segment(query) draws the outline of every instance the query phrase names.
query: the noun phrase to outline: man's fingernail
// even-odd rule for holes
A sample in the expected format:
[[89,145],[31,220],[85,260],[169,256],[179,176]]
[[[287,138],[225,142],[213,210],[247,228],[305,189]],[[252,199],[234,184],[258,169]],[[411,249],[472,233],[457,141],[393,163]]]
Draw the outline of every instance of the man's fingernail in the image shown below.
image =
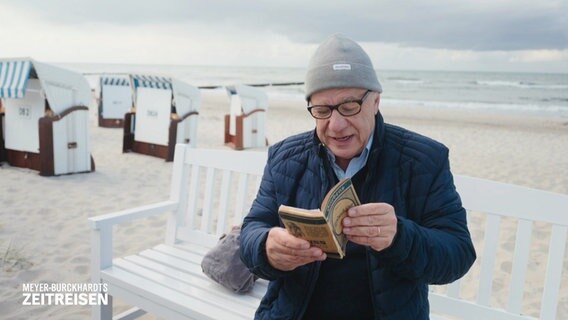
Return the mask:
[[352,223],[351,222],[349,218],[345,218],[343,220],[343,224],[346,226],[348,226]]

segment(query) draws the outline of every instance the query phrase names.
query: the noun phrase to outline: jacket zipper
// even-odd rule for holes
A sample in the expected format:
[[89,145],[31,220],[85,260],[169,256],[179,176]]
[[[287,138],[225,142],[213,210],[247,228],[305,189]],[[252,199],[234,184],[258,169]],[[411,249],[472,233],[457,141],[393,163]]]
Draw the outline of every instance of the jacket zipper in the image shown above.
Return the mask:
[[[317,261],[314,265],[310,267],[309,273],[309,277],[310,281],[309,287],[303,300],[304,301],[302,307],[299,312],[296,319],[301,320],[306,310],[316,285],[317,279],[315,275],[319,274],[319,270],[321,266],[321,262]],[[320,199],[323,194],[327,193],[327,186],[325,182],[329,180],[326,178],[327,172],[324,163],[325,159],[322,159],[321,151],[322,151],[323,146],[320,142],[317,155],[320,160],[320,178],[321,182]]]
[[307,308],[309,302],[313,293],[317,279],[318,278],[313,275],[318,274],[319,274],[319,269],[321,265],[321,262],[317,261],[312,267],[310,267],[309,273],[309,277],[310,281],[309,290],[307,290],[307,294],[304,298],[302,307],[296,319],[301,320],[303,317]]

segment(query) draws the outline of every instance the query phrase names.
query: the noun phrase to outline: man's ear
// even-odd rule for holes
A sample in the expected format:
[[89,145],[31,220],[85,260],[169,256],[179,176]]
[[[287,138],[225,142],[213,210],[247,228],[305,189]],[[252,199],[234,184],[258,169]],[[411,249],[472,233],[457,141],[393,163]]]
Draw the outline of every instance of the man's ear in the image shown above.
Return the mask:
[[378,114],[380,107],[379,109],[380,101],[380,94],[377,94],[377,97],[375,101],[376,106],[374,107],[376,107],[375,111],[375,115],[377,115],[377,112]]

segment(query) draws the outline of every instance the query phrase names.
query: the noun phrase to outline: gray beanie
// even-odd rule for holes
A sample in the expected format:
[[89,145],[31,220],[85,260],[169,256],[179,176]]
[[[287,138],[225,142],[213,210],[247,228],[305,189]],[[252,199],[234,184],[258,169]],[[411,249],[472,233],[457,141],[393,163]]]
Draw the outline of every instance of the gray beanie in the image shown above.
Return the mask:
[[382,88],[378,80],[370,58],[360,45],[353,41],[341,35],[336,34],[332,36],[320,45],[312,57],[308,65],[305,83],[305,96],[308,101],[312,94],[322,90],[334,88],[363,88],[378,92],[382,92]]

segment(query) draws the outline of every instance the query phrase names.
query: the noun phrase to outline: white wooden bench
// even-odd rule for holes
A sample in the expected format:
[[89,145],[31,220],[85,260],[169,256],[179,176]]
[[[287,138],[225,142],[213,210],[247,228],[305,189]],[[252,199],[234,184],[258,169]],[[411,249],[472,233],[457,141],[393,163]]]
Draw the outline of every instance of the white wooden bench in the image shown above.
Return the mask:
[[[467,276],[441,289],[431,286],[429,297],[432,313],[450,315],[462,319],[497,319],[501,320],[518,319],[557,319],[557,310],[560,297],[561,278],[568,279],[568,264],[565,259],[568,224],[568,195],[559,194],[481,179],[456,175],[455,183],[462,199],[463,205],[468,211],[468,221],[478,256],[476,263]],[[530,305],[522,296],[528,292],[541,298],[539,305]],[[564,317],[568,316],[567,299],[568,287],[564,287]],[[533,317],[527,316],[527,310],[532,311]],[[470,291],[467,295],[464,291]]]
[[[92,227],[92,282],[108,284],[108,294],[136,307],[115,317],[132,318],[148,312],[166,319],[251,319],[266,289],[267,281],[259,280],[250,294],[237,295],[213,282],[202,273],[200,265],[203,255],[231,225],[239,224],[250,206],[258,188],[266,159],[266,152],[213,150],[193,149],[183,145],[177,145],[172,173],[171,195],[168,201],[88,219]],[[468,211],[470,224],[478,223],[478,216],[487,211],[485,239],[476,245],[480,255],[477,265],[462,281],[461,286],[466,289],[473,284],[473,297],[460,294],[460,281],[448,286],[432,286],[430,298],[433,318],[443,314],[468,319],[533,319],[521,316],[524,309],[522,294],[525,286],[538,284],[526,283],[527,265],[531,265],[530,229],[541,229],[543,223],[552,225],[550,247],[539,318],[544,319],[555,319],[559,296],[561,273],[567,269],[563,264],[568,224],[568,196],[556,194],[457,175],[456,183]],[[163,213],[169,214],[165,243],[130,256],[113,258],[112,226]],[[500,229],[500,220],[518,219],[517,241],[512,266],[511,292],[507,306],[495,305],[492,300],[492,284],[496,277],[494,267],[500,256],[496,245]],[[93,307],[93,319],[112,319],[112,302],[108,305]]]

